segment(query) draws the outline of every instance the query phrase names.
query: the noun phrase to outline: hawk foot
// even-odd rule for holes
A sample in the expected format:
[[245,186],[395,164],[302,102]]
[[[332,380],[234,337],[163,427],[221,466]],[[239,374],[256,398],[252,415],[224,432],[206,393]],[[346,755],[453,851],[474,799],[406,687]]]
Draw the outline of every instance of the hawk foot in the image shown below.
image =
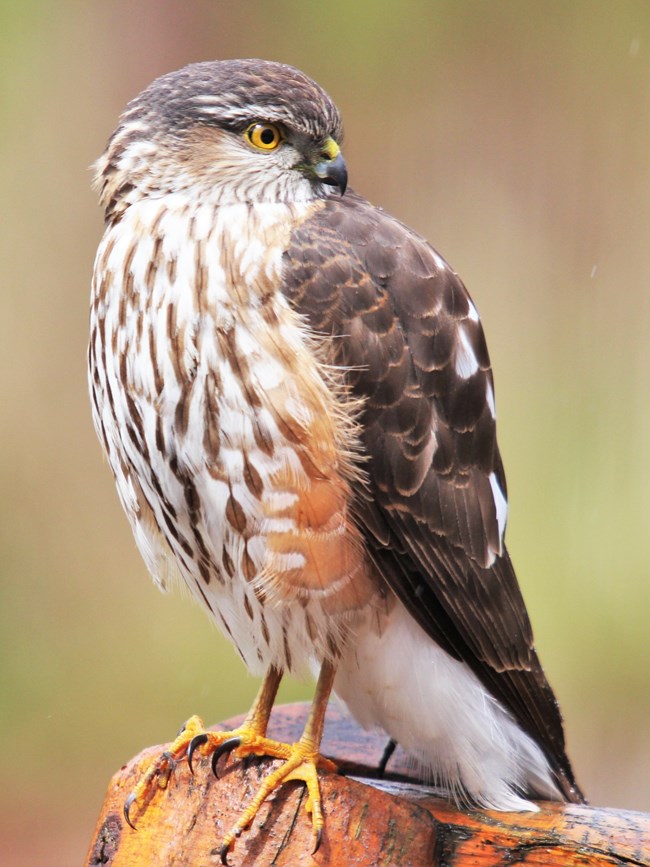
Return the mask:
[[318,775],[318,769],[335,773],[337,769],[333,762],[319,754],[310,739],[303,736],[301,740],[291,745],[261,737],[257,737],[249,743],[235,744],[229,745],[227,740],[216,750],[228,751],[235,748],[237,757],[245,757],[251,755],[267,755],[285,760],[281,766],[266,776],[252,801],[225,837],[219,851],[222,864],[228,865],[227,857],[236,840],[250,825],[266,798],[285,783],[293,781],[305,782],[307,789],[307,798],[305,809],[311,816],[314,842],[313,853],[317,851],[321,843],[324,821]]
[[[265,756],[278,759],[289,760],[300,742],[293,745],[268,738],[246,722],[236,729],[222,732],[202,731],[192,738],[187,749],[187,757],[190,770],[194,772],[193,762],[196,751],[205,756],[211,756],[211,765],[213,773],[218,777],[218,760],[227,753],[234,752],[236,758],[243,759],[254,756],[259,757]],[[328,771],[337,771],[336,764],[316,752],[318,768]]]
[[140,814],[144,812],[158,790],[166,788],[176,765],[186,757],[189,744],[194,740],[198,732],[203,732],[205,728],[203,721],[197,716],[191,716],[181,728],[176,738],[167,750],[161,753],[159,757],[154,760],[126,800],[124,806],[124,817],[129,826],[135,830],[136,826],[132,818],[134,805]]

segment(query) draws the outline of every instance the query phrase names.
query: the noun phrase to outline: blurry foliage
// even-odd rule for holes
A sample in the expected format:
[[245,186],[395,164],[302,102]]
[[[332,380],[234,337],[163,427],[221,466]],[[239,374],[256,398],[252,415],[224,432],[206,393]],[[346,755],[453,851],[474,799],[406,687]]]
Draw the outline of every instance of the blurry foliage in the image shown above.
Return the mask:
[[[144,745],[168,739],[182,720],[197,711],[213,722],[246,709],[256,688],[229,645],[186,598],[160,596],[144,573],[92,430],[85,381],[88,282],[102,226],[87,167],[98,156],[124,104],[156,75],[210,57],[264,56],[301,66],[328,89],[343,111],[352,185],[426,235],[464,277],[483,316],[495,370],[501,446],[509,479],[511,515],[508,537],[547,670],[564,707],[572,755],[582,784],[594,803],[650,810],[649,568],[650,502],[650,7],[646,0],[543,0],[426,0],[316,3],[297,0],[231,3],[214,0],[115,0],[109,4],[21,2],[0,3],[1,100],[0,179],[4,202],[0,252],[3,313],[0,319],[0,484],[4,493],[0,508],[0,722],[5,776],[13,781],[0,804],[1,837],[15,848],[12,863],[79,864],[110,773]],[[23,830],[36,812],[47,830],[42,843]],[[310,696],[310,684],[284,685],[282,699]]]

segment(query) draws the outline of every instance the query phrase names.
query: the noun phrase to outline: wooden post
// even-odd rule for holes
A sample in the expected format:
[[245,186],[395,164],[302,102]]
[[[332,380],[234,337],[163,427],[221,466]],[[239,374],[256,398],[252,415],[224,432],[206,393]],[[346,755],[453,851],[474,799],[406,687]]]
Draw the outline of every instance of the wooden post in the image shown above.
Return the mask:
[[[265,804],[250,829],[241,836],[229,858],[230,865],[290,865],[375,867],[379,865],[450,867],[490,865],[572,865],[650,865],[650,815],[635,812],[542,803],[540,813],[500,813],[474,809],[458,810],[411,776],[406,758],[397,750],[382,781],[373,777],[387,740],[363,731],[332,704],[328,712],[322,752],[335,760],[345,775],[323,774],[321,780],[326,829],[320,849],[313,857],[311,821],[304,809],[305,797],[303,784],[287,783]],[[144,812],[138,815],[136,832],[123,821],[124,801],[149,763],[165,747],[157,746],[146,749],[115,774],[110,783],[85,864],[118,867],[205,867],[219,863],[218,851],[221,839],[241,812],[274,762],[266,758],[246,763],[230,757],[218,780],[213,776],[208,759],[196,756],[194,776],[184,762],[177,767],[166,789],[158,791]],[[309,706],[300,704],[277,707],[271,717],[268,736],[290,742],[298,740]],[[236,718],[214,728],[231,730],[241,720]]]

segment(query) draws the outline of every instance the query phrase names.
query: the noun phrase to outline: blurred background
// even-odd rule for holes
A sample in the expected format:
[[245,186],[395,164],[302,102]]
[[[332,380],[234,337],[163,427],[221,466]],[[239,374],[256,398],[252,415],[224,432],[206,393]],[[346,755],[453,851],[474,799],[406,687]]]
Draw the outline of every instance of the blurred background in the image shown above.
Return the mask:
[[[109,778],[119,766],[146,745],[167,741],[193,711],[212,722],[246,710],[257,687],[231,648],[187,597],[158,594],[139,559],[91,425],[84,373],[89,280],[102,223],[87,168],[100,153],[126,102],[158,75],[201,59],[257,56],[295,64],[320,82],[340,105],[346,126],[345,151],[353,187],[426,235],[465,279],[484,321],[496,376],[501,446],[508,474],[511,509],[509,544],[534,624],[539,651],[564,709],[570,750],[579,779],[593,804],[650,811],[650,553],[650,4],[645,0],[402,0],[231,2],[212,0],[113,0],[109,3],[2,0],[0,7],[1,100],[0,365],[0,744],[0,862],[61,867],[82,863]],[[311,684],[287,683],[280,696],[286,701],[310,696]]]

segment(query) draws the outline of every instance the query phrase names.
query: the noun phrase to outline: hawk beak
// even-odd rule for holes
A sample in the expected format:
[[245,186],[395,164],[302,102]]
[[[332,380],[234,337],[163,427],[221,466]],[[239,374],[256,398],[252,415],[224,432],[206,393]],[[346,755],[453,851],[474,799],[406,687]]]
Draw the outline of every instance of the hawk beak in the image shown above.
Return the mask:
[[322,159],[313,165],[313,172],[323,183],[338,187],[341,195],[344,195],[347,185],[347,167],[339,146],[332,138],[328,138],[321,153]]

